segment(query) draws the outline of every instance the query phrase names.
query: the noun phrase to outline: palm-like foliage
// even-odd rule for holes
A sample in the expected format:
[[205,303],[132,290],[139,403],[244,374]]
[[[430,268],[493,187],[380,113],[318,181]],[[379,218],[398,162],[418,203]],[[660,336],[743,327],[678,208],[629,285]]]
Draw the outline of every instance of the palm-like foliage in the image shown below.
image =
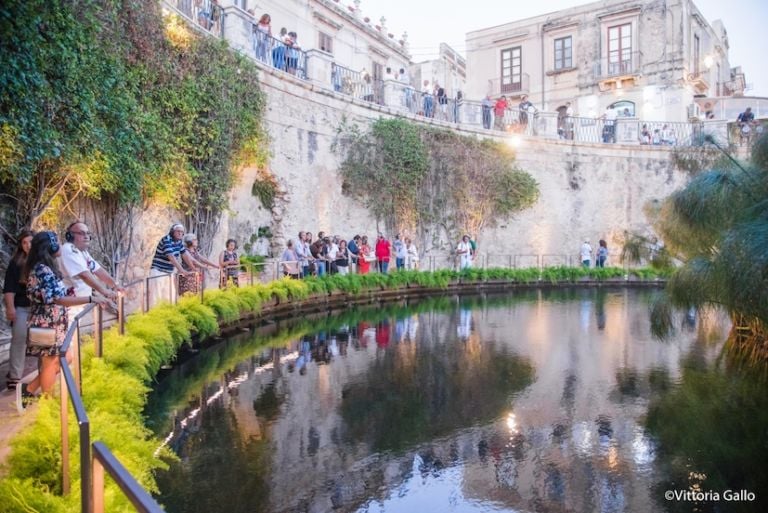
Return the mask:
[[[676,306],[701,308],[710,305],[721,305],[734,315],[756,321],[763,326],[768,325],[768,136],[764,134],[754,147],[749,164],[726,166],[699,174],[686,187],[667,198],[661,208],[657,227],[670,251],[684,263],[671,278],[668,286],[669,300]],[[659,308],[655,315],[664,315],[669,309]],[[656,324],[665,325],[662,321],[656,319]]]

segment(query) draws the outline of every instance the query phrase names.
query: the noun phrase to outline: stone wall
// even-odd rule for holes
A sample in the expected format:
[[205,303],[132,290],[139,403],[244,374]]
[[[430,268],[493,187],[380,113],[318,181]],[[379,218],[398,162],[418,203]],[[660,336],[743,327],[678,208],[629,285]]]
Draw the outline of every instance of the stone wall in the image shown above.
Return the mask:
[[[511,219],[499,220],[498,227],[476,235],[483,253],[522,255],[575,255],[582,241],[588,238],[595,247],[598,238],[605,238],[615,252],[625,230],[650,231],[643,207],[650,202],[658,201],[685,183],[687,176],[673,167],[669,148],[614,144],[581,144],[517,136],[517,159],[520,167],[534,176],[540,185],[540,198],[535,206]],[[256,170],[245,169],[239,187],[232,191],[230,215],[222,223],[221,240],[230,236],[244,240],[261,225],[272,223],[275,252],[300,230],[323,231],[348,237],[356,233],[374,235],[380,227],[356,198],[343,195],[338,171],[342,157],[332,148],[338,129],[343,123],[364,126],[378,118],[394,116],[395,111],[314,87],[277,71],[264,69],[262,83],[268,99],[266,122],[272,140],[270,170],[277,178],[285,194],[284,200],[270,213],[250,193]],[[465,135],[506,140],[510,138],[481,130],[461,129]],[[456,129],[456,125],[434,121],[433,125]],[[423,118],[412,117],[414,122],[424,123]]]

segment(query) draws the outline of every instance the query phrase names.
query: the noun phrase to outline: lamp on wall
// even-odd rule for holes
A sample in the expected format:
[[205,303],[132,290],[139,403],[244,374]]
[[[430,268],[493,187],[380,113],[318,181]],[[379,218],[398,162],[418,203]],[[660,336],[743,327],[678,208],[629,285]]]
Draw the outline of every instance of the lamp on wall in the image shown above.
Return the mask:
[[714,63],[714,59],[711,54],[704,57],[704,64],[708,69],[711,68]]

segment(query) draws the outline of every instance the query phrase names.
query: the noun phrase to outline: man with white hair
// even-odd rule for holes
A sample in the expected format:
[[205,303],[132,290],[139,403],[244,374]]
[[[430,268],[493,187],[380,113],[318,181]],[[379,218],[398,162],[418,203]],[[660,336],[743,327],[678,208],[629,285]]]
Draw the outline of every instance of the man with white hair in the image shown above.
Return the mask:
[[[150,277],[158,277],[151,280],[151,288],[154,292],[155,301],[167,298],[172,302],[174,292],[178,295],[176,274],[186,275],[190,274],[182,266],[182,260],[190,269],[194,269],[194,263],[184,245],[183,240],[185,229],[181,223],[174,223],[167,234],[161,238],[158,244],[151,264]],[[172,280],[175,287],[169,287]],[[167,276],[170,278],[158,278],[160,276]]]

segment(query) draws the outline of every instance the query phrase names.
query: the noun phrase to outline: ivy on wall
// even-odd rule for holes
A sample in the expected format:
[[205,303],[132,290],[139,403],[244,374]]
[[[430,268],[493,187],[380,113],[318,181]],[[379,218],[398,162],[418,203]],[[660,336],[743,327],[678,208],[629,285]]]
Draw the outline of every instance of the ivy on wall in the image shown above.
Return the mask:
[[345,158],[341,166],[342,192],[363,202],[377,218],[383,221],[390,233],[401,232],[418,234],[423,243],[439,246],[444,236],[451,244],[465,232],[477,238],[484,229],[534,204],[539,195],[538,184],[529,174],[515,167],[514,153],[508,146],[491,140],[480,140],[450,131],[424,127],[402,119],[378,119],[366,133],[358,127],[345,124],[339,129],[336,145],[344,151]]
[[156,201],[180,208],[204,245],[216,233],[221,212],[226,208],[228,192],[237,180],[236,168],[244,164],[263,166],[266,160],[266,133],[262,125],[264,102],[255,66],[219,40],[194,35],[179,19],[163,18],[159,5],[153,2],[44,0],[13,0],[0,6],[0,33],[10,35],[0,39],[0,184],[6,193],[0,198],[1,205],[16,214],[3,228],[11,235],[24,226],[54,225],[76,200],[112,196],[119,205],[130,207]]

